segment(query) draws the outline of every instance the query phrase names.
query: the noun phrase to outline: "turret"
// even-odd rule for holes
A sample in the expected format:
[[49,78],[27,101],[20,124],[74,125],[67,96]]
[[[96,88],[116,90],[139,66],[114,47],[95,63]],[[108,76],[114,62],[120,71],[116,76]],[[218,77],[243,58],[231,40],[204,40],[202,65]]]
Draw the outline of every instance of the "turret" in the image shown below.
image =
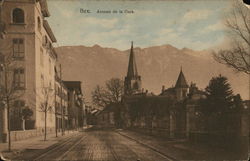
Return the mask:
[[188,87],[189,87],[186,80],[184,75],[182,71],[182,69],[181,67],[180,73],[177,80],[175,87],[177,100],[182,100],[187,97],[188,91]]

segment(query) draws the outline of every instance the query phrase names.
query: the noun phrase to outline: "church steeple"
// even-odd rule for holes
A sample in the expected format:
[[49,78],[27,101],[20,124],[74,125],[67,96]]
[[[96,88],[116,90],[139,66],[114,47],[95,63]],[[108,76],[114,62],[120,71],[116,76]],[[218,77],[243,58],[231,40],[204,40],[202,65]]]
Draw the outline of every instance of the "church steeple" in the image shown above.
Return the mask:
[[137,69],[135,56],[133,48],[133,41],[131,44],[131,48],[130,53],[128,67],[127,76],[125,78],[124,87],[124,93],[127,95],[133,94],[141,92],[141,78],[138,74]]
[[133,40],[131,43],[131,47],[129,61],[127,76],[128,77],[132,77],[130,78],[137,76],[138,76],[136,62],[133,49]]
[[189,86],[188,85],[184,75],[182,71],[182,66],[180,72],[180,73],[177,80],[175,87],[176,94],[177,100],[182,100],[187,97],[188,89]]

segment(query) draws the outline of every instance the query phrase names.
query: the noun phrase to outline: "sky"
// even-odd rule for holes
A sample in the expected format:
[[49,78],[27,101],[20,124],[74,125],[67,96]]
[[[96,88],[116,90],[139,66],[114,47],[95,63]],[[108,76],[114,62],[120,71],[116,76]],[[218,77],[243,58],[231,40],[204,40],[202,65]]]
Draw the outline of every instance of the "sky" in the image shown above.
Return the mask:
[[[157,45],[170,44],[180,49],[185,47],[197,50],[202,50],[212,48],[225,40],[225,35],[223,21],[223,17],[230,6],[231,0],[181,0],[153,1],[147,0],[139,1],[98,0],[48,0],[48,4],[51,15],[48,20],[58,41],[57,46],[81,45],[90,46],[97,44],[104,47],[110,47],[125,50],[130,47],[130,42],[134,41],[134,45],[142,48]],[[97,13],[98,10],[105,11],[111,11],[111,13]],[[90,13],[80,13],[81,8],[83,10],[89,10]],[[117,10],[117,14],[112,12]]]

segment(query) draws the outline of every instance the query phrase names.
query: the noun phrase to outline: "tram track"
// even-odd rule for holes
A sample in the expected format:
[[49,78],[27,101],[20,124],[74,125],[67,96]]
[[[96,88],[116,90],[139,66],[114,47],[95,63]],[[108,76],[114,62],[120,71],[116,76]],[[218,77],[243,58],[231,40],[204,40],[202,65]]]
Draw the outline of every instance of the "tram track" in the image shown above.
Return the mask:
[[47,160],[45,159],[43,158],[47,158],[47,157],[52,155],[57,152],[63,152],[59,150],[64,147],[66,145],[79,140],[79,137],[82,137],[82,134],[79,133],[76,137],[70,138],[70,136],[66,138],[61,142],[58,144],[54,145],[50,147],[44,152],[40,154],[31,160]]
[[56,159],[56,160],[60,160],[58,161],[63,160],[63,158],[65,158],[68,154],[70,152],[84,140],[88,137],[86,136],[82,136],[82,138],[76,142],[65,152],[63,152],[65,153]]

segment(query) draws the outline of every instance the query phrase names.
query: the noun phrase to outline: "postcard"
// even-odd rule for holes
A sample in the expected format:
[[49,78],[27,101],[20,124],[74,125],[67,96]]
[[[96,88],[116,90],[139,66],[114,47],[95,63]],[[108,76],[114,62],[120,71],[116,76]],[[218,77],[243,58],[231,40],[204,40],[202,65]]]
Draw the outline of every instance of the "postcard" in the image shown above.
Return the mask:
[[250,85],[249,81],[250,67],[250,3],[246,0],[146,0],[0,0],[0,156],[2,160],[64,160],[99,161],[156,161],[179,160],[249,160],[250,114]]

